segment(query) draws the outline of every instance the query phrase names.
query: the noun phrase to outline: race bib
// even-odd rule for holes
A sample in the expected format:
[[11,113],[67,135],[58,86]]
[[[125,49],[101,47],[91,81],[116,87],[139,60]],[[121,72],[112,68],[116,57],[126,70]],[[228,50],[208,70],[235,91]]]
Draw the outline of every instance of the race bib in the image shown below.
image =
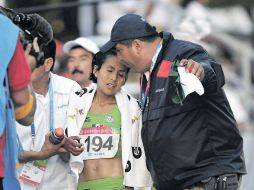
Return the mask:
[[48,160],[37,160],[39,161],[29,162],[24,164],[23,167],[19,176],[19,179],[34,186],[39,186],[43,177],[44,173],[45,172]]
[[120,132],[116,131],[111,128],[101,127],[92,127],[88,128],[83,128],[80,136],[81,138],[81,143],[83,143],[85,148],[83,155],[84,160],[94,159],[107,158],[113,158],[116,154],[118,150],[118,146],[120,137]]

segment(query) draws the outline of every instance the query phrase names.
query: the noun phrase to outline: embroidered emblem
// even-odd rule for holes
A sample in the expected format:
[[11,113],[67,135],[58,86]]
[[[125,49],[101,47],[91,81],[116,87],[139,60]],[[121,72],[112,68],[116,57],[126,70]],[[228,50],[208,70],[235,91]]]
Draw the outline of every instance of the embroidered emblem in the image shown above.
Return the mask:
[[155,93],[163,92],[164,90],[164,88],[160,88],[162,89],[156,89]]
[[83,109],[79,109],[78,111],[80,115],[83,115],[84,114]]
[[74,119],[75,115],[68,115],[69,118]]
[[61,109],[68,106],[67,104],[64,104],[59,106],[56,108]]
[[140,118],[138,116],[133,116],[135,117],[132,119],[137,120]]
[[163,60],[157,73],[157,77],[162,78],[167,78],[170,72],[172,64],[173,64],[172,62],[167,60]]
[[140,147],[132,147],[132,153],[134,158],[139,159],[141,157],[142,153],[142,151]]
[[113,116],[107,116],[106,119],[107,122],[110,123],[114,122],[114,120]]
[[129,172],[131,169],[131,162],[128,160],[126,165],[125,172]]
[[139,18],[144,22],[146,21],[143,17]]
[[75,92],[75,94],[80,96],[81,98],[83,95],[84,94],[88,91],[86,90],[88,89],[84,88],[79,91]]
[[132,124],[136,123],[134,122],[136,121],[140,118],[138,116],[134,116],[132,119]]

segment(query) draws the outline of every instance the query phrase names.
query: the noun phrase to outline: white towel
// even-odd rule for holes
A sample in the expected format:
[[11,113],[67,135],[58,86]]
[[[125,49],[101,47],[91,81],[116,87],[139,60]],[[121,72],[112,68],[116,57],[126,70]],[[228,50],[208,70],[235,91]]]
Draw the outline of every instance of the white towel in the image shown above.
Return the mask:
[[204,89],[202,83],[200,81],[194,74],[186,72],[185,69],[185,67],[177,67],[180,78],[181,85],[185,96],[186,98],[190,93],[195,92],[200,95],[200,96],[204,94]]

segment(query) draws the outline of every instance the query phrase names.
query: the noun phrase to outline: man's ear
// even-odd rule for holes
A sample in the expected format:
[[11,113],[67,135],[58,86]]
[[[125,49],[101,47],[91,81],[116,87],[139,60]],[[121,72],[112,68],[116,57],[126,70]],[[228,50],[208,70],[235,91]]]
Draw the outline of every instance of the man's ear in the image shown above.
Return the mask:
[[46,58],[44,61],[45,71],[48,72],[50,71],[53,65],[53,58]]
[[97,78],[98,68],[97,64],[96,66],[95,64],[93,68],[93,73],[96,78]]
[[143,42],[142,41],[138,39],[134,39],[132,42],[132,46],[137,54],[139,55],[141,52],[143,48]]

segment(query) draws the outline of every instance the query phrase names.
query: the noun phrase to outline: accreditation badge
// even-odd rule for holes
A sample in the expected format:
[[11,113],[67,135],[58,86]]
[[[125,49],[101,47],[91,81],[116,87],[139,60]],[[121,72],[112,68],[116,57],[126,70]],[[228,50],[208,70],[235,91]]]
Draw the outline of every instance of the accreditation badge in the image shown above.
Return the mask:
[[81,143],[83,143],[85,147],[85,149],[82,154],[83,154],[84,161],[85,160],[94,159],[109,158],[113,158],[116,154],[118,150],[119,141],[120,137],[120,130],[114,130],[113,128],[107,127],[90,127],[88,128],[83,128],[80,135],[81,139]]
[[22,168],[21,172],[19,176],[19,179],[34,186],[39,186],[43,177],[44,173],[45,172],[48,160],[37,160],[39,161],[29,162],[24,164]]

